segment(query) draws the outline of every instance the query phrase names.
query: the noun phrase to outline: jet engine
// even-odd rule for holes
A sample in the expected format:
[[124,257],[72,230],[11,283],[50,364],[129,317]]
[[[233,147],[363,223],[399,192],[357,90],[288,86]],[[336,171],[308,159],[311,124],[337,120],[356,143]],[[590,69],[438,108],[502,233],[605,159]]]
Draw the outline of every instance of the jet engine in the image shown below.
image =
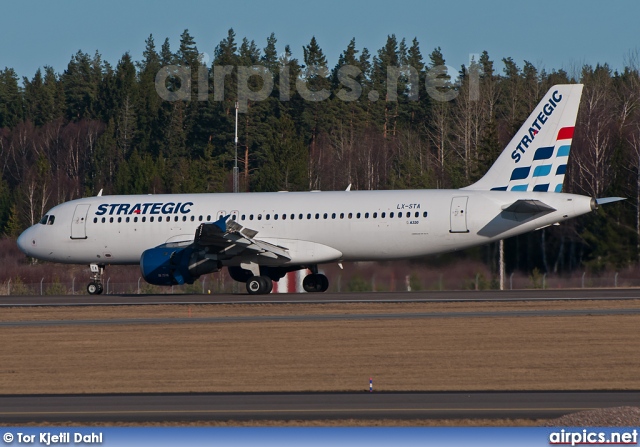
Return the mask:
[[192,284],[200,275],[216,272],[220,270],[221,264],[217,261],[206,258],[203,251],[194,249],[192,246],[182,247],[176,247],[160,246],[143,251],[140,261],[141,272],[144,279],[150,284],[167,286],[174,285],[180,285],[185,283]]

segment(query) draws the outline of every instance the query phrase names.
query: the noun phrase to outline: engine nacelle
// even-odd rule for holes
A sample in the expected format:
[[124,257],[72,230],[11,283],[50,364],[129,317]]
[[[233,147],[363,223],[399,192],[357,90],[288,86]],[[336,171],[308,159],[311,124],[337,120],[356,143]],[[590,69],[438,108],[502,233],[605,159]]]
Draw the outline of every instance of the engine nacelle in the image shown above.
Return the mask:
[[200,252],[195,250],[191,247],[173,247],[161,246],[144,251],[140,260],[140,269],[143,277],[149,284],[170,286],[173,285],[180,285],[186,283],[191,284],[201,275],[215,272],[220,269],[220,264],[216,261],[208,259]]

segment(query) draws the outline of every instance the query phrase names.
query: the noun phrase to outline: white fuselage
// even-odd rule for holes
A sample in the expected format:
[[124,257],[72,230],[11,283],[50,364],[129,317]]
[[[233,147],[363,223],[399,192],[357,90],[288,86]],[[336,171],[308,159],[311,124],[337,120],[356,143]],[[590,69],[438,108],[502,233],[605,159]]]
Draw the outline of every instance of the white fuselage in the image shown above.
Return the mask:
[[[56,206],[47,213],[55,218],[51,224],[36,224],[24,232],[17,241],[21,249],[30,256],[55,262],[85,264],[137,264],[145,250],[167,243],[193,241],[196,230],[201,223],[212,222],[228,214],[244,227],[257,231],[256,239],[286,248],[292,260],[276,265],[301,265],[345,261],[389,260],[415,257],[457,250],[506,238],[569,219],[592,211],[592,198],[571,194],[536,192],[458,190],[400,190],[395,191],[361,191],[216,194],[187,194],[102,196],[79,199]],[[503,210],[518,200],[540,200],[557,211],[523,220],[510,218]],[[248,260],[269,266],[270,259],[250,260],[237,257],[226,261],[224,265],[237,265]]]

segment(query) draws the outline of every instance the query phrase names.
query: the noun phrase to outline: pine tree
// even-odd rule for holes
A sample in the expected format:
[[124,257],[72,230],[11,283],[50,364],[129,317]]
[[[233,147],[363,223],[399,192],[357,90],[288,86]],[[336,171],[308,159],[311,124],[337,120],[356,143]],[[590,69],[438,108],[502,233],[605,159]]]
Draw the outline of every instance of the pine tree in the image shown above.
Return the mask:
[[278,56],[276,46],[277,40],[274,33],[271,33],[267,41],[267,46],[263,50],[263,55],[261,59],[262,64],[268,69],[269,69],[274,76],[277,74],[278,64]]
[[158,141],[152,137],[159,134],[157,127],[157,121],[161,100],[156,91],[155,82],[155,77],[161,67],[160,57],[156,50],[153,36],[151,34],[146,41],[146,45],[143,55],[144,59],[137,64],[138,70],[138,80],[137,92],[138,90],[137,119],[138,137],[136,143],[143,153],[157,154],[159,150]]
[[87,54],[80,51],[73,56],[61,78],[62,83],[64,87],[67,119],[76,121],[85,118],[89,118],[93,117],[93,109],[98,91],[98,85],[94,82],[96,77],[94,61]]
[[[304,59],[305,66],[302,71],[303,81],[307,91],[304,95],[299,91],[300,96],[304,98],[306,102],[298,104],[304,108],[300,113],[304,127],[307,131],[305,138],[309,145],[309,189],[321,189],[319,181],[320,167],[323,161],[323,152],[316,147],[319,134],[325,130],[331,118],[329,105],[326,100],[330,94],[331,85],[328,74],[326,58],[314,35],[308,45],[303,47]],[[300,90],[300,83],[297,90]]]
[[21,121],[23,120],[24,114],[21,88],[19,87],[17,73],[11,68],[6,68],[0,72],[0,128],[5,127],[13,128]]
[[12,204],[9,187],[5,181],[0,178],[0,234],[7,233],[8,224],[11,217],[12,209]]
[[4,230],[4,234],[10,237],[16,238],[20,233],[26,229],[26,225],[22,223],[20,217],[19,218],[20,213],[17,204],[13,203],[10,208],[9,217]]

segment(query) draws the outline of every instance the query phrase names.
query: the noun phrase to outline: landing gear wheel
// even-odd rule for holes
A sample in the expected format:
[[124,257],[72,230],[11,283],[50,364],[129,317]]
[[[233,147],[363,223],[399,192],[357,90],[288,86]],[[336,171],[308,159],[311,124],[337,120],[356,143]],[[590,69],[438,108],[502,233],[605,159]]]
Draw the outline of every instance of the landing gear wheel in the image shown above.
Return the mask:
[[322,274],[318,274],[317,276],[319,277],[319,281],[321,285],[319,292],[324,292],[328,289],[329,285],[329,281],[327,277],[326,276]]
[[266,282],[267,282],[267,289],[266,294],[268,294],[272,292],[273,288],[273,281],[268,277],[264,277]]
[[103,291],[103,287],[101,283],[93,282],[91,282],[87,287],[87,292],[92,295],[94,295],[101,294]]
[[91,281],[87,287],[87,292],[91,295],[97,295],[103,292],[102,278],[104,271],[105,266],[96,264],[90,264],[91,276]]
[[303,287],[306,292],[312,293],[325,292],[328,288],[329,282],[326,276],[322,274],[310,274],[305,277],[303,281]]
[[273,287],[273,284],[270,278],[263,276],[253,276],[247,280],[246,285],[247,290],[249,294],[255,295],[260,294],[266,294],[270,293]]

